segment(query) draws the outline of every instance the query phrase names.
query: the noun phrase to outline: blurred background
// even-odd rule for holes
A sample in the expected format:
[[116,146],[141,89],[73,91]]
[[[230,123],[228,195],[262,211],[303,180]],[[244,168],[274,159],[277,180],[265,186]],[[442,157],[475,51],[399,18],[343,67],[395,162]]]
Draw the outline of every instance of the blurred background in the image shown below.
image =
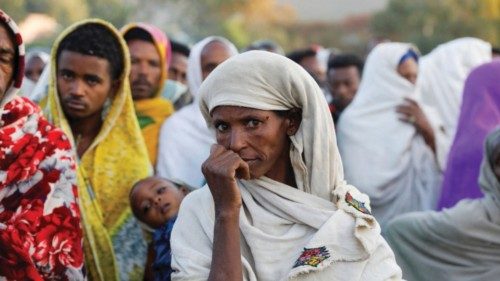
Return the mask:
[[221,35],[228,38],[241,48],[258,39],[271,39],[277,42],[287,51],[316,44],[328,48],[334,48],[363,55],[378,42],[386,40],[411,42],[417,45],[424,55],[438,44],[458,37],[469,36],[477,37],[491,42],[493,46],[500,46],[500,0],[146,0],[0,0],[0,7],[13,17],[19,25],[29,49],[39,48],[48,50],[57,34],[73,22],[90,17],[99,17],[109,21],[119,28],[130,21],[144,21],[157,25],[172,38],[188,44],[193,43],[208,35]]

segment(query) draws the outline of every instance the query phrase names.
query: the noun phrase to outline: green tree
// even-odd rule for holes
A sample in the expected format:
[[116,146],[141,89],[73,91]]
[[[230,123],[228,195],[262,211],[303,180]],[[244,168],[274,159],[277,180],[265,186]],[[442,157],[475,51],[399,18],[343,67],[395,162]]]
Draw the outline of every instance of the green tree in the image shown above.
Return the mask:
[[437,45],[458,37],[473,36],[498,44],[496,36],[500,31],[499,29],[498,18],[487,18],[482,15],[483,5],[488,1],[462,0],[443,0],[439,1],[431,0],[391,0],[387,8],[383,11],[375,15],[372,22],[372,29],[375,35],[388,38],[397,41],[403,41],[415,43],[421,50],[424,54],[428,52]]

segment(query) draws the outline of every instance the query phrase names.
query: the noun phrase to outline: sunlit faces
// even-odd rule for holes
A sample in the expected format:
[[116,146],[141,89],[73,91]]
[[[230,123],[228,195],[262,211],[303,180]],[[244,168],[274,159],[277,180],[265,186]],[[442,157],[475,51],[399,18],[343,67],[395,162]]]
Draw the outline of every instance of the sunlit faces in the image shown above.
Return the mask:
[[349,66],[330,69],[328,73],[328,85],[329,85],[331,94],[340,110],[342,110],[348,106],[352,101],[358,89],[360,81],[360,74],[357,67],[353,65],[354,66]]
[[45,64],[41,58],[36,56],[35,56],[28,60],[26,64],[25,71],[24,75],[29,79],[33,81],[33,82],[37,82],[39,79],[42,73],[45,66]]
[[202,50],[200,60],[202,72],[202,79],[205,80],[208,75],[220,64],[230,57],[231,55],[229,47],[223,43],[219,41],[212,41],[205,46]]
[[161,178],[151,177],[141,181],[135,185],[130,195],[130,199],[131,207],[135,216],[141,221],[154,228],[158,228],[165,224],[168,220],[177,214],[180,204],[186,193],[185,191],[178,188],[168,181]]
[[119,81],[112,81],[110,73],[110,67],[109,62],[105,59],[94,56],[84,55],[73,51],[63,50],[59,56],[57,64],[57,88],[63,110],[66,116],[71,119],[84,119],[101,113],[104,104],[107,98],[113,96]]
[[218,106],[212,112],[212,123],[216,130],[216,135],[217,143],[238,154],[249,165],[251,177],[258,178],[264,175],[275,180],[281,181],[285,175],[283,174],[290,166],[290,143],[289,136],[295,134],[300,124],[300,117],[294,118],[279,115],[275,112],[234,106]]
[[3,24],[0,24],[0,101],[12,82],[14,67],[15,54],[14,45],[9,32]]
[[129,48],[131,59],[131,69],[130,76],[132,95],[134,99],[140,99],[151,98],[158,90],[160,84],[161,72],[161,58],[154,44],[150,42],[142,40],[132,40],[127,42]]
[[397,71],[400,75],[409,81],[413,84],[416,84],[418,73],[418,65],[414,58],[409,58],[405,60],[398,66]]
[[184,55],[181,53],[177,52],[173,52],[168,72],[168,79],[176,81],[181,83],[185,85],[187,85],[187,70],[188,58]]

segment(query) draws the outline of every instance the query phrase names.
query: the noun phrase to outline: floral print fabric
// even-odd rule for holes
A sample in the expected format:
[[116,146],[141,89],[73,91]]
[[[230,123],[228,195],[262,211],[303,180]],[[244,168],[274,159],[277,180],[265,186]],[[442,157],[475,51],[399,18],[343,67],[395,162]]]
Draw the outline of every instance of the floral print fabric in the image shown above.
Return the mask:
[[69,141],[62,131],[56,128],[45,119],[36,105],[24,98],[16,97],[3,107],[0,123],[0,280],[84,280],[82,237],[79,208],[76,201],[77,195],[75,165]]

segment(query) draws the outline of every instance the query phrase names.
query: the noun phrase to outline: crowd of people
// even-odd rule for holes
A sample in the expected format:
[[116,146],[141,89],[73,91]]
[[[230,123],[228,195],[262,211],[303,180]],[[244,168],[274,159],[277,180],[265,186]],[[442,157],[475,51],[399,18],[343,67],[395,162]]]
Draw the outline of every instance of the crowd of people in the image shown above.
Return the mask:
[[147,23],[130,23],[120,29],[101,19],[86,19],[65,29],[54,42],[49,55],[37,49],[26,56],[22,35],[13,19],[0,9],[0,280],[403,280],[496,280],[500,273],[500,59],[498,49],[478,38],[460,38],[440,45],[423,57],[415,45],[401,42],[384,42],[374,47],[364,59],[352,53],[329,52],[314,46],[286,53],[272,40],[260,40],[239,51],[228,39],[217,36],[206,37],[192,46],[170,40],[160,28]]

